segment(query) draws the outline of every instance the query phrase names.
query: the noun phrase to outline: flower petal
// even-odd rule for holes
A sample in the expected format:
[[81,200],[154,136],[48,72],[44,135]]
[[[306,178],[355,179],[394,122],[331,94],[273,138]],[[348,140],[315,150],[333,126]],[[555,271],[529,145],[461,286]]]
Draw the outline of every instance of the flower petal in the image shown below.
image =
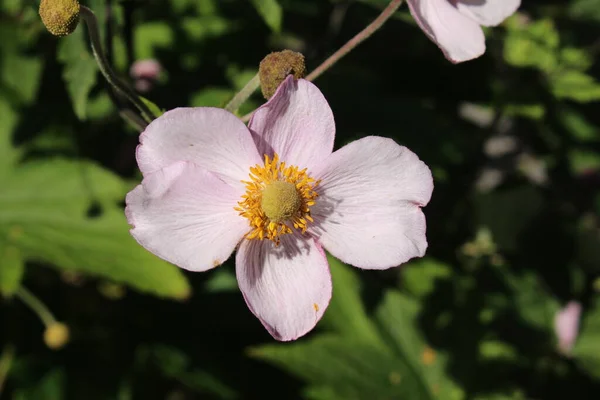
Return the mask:
[[139,167],[143,174],[151,173],[179,161],[189,161],[215,174],[228,183],[234,186],[244,187],[240,180],[248,180],[249,167],[262,163],[249,131],[243,123],[232,114],[222,109],[205,107],[196,108],[180,108],[169,111],[152,122],[141,135],[137,153]]
[[200,167],[188,162],[179,162],[146,176],[140,184],[126,196],[126,213],[129,223],[134,227],[130,232],[141,245],[156,255],[184,269],[195,271],[204,271],[219,265],[229,257],[242,237],[249,229],[247,220],[239,216],[234,207],[242,194],[211,173]]
[[479,24],[485,26],[494,26],[498,25],[517,10],[520,6],[521,0],[458,0],[456,4],[457,9],[464,15],[474,20]]
[[558,346],[560,351],[564,354],[568,356],[572,355],[572,350],[577,338],[579,331],[579,325],[582,309],[581,304],[576,301],[570,301],[567,305],[556,313],[554,320],[554,327],[555,333],[558,339]]
[[477,22],[459,12],[455,6],[448,0],[408,0],[410,11],[417,23],[430,39],[437,44],[443,52],[446,58],[455,63],[466,61],[481,56],[485,51],[485,38],[483,32]]
[[429,202],[433,188],[433,180],[429,168],[411,151],[386,138],[371,136],[353,142],[332,154],[324,163],[321,171],[315,174],[315,178],[322,180],[317,189],[319,196],[311,210],[315,223],[308,229],[328,251],[344,262],[364,269],[384,269],[398,265],[414,257],[423,256],[427,247],[425,218],[420,208]]
[[236,273],[240,289],[249,308],[275,339],[283,341],[294,340],[312,330],[323,314],[329,303],[332,293],[332,284],[326,256],[319,244],[307,236],[300,237],[294,234],[282,235],[280,246],[275,246],[271,240],[243,240],[236,256]]
[[288,76],[268,102],[255,111],[248,127],[253,131],[258,150],[261,155],[265,154],[272,156],[273,152],[277,153],[282,161],[302,168],[306,168],[310,171],[312,166],[318,164],[332,153],[335,133],[335,125],[332,111],[323,95],[317,87],[308,81],[301,79],[296,81],[292,76]]

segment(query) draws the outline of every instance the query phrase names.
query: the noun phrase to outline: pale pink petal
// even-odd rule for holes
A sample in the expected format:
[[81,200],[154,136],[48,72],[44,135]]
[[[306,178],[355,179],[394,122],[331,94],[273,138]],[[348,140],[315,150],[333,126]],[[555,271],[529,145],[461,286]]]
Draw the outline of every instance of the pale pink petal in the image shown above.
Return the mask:
[[179,162],[146,176],[140,184],[126,196],[126,214],[129,222],[133,227],[131,233],[140,244],[154,254],[184,269],[195,271],[203,271],[215,267],[228,259],[243,235],[249,230],[248,221],[238,215],[234,208],[240,198],[240,193],[206,170],[189,162]]
[[249,125],[255,136],[256,144],[261,155],[277,153],[282,161],[309,170],[332,153],[335,131],[335,125],[332,111],[323,95],[315,85],[303,79],[295,80],[292,76],[288,76],[271,99],[254,113]]
[[567,305],[556,314],[554,322],[555,333],[558,339],[558,345],[560,352],[568,356],[571,355],[571,352],[577,338],[579,330],[579,323],[582,309],[581,304],[575,301],[570,301]]
[[232,114],[220,108],[198,107],[200,108],[180,108],[169,111],[152,122],[141,135],[137,153],[138,165],[143,174],[151,173],[179,161],[189,161],[215,174],[231,185],[238,187],[244,187],[240,180],[248,180],[249,167],[262,163],[248,129],[239,119]]
[[332,293],[331,278],[326,257],[321,247],[311,238],[307,236],[300,237],[294,234],[282,235],[280,246],[275,246],[271,240],[243,240],[236,256],[236,271],[238,283],[249,308],[275,339],[283,341],[294,340],[312,330],[323,314],[329,303]]
[[344,262],[364,269],[384,269],[398,265],[414,257],[423,256],[427,247],[425,217],[420,208],[429,202],[434,187],[430,170],[414,153],[390,139],[371,136],[353,142],[332,154],[314,177],[322,181],[317,188],[319,196],[311,210],[315,223],[308,229],[328,251]]
[[464,15],[472,19],[481,25],[488,26],[494,26],[498,25],[517,10],[520,6],[521,0],[456,0],[456,8]]
[[408,0],[410,11],[417,23],[430,39],[435,42],[449,60],[455,63],[466,61],[481,56],[485,51],[485,38],[482,30],[477,22],[459,12],[455,6],[448,0]]

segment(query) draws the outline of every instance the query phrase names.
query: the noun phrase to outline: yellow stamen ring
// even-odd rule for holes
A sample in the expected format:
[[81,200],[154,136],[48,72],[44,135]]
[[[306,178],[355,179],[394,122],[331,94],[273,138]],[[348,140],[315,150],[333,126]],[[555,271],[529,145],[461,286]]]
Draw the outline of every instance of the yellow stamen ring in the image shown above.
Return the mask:
[[301,170],[296,166],[286,166],[285,162],[280,162],[276,153],[272,160],[265,154],[264,166],[256,165],[250,168],[250,181],[242,181],[246,186],[246,192],[235,209],[242,216],[248,219],[252,230],[246,235],[246,239],[257,239],[262,240],[266,238],[273,241],[278,246],[281,235],[292,233],[292,227],[305,233],[309,222],[313,222],[310,212],[310,207],[314,205],[318,195],[315,189],[319,183],[307,174],[306,168]]

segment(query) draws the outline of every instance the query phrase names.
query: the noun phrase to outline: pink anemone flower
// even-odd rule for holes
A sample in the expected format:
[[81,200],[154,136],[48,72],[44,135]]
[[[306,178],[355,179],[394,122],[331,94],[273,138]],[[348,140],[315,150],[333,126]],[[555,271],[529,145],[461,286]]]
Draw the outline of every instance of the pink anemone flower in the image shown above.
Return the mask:
[[409,10],[419,26],[425,33],[443,52],[446,58],[452,62],[457,63],[477,58],[485,52],[485,39],[481,26],[496,26],[513,13],[519,8],[521,0],[408,0]]
[[333,152],[335,129],[333,114],[322,93],[307,80],[295,80],[290,76],[282,84],[274,96],[254,113],[248,127],[232,114],[221,108],[176,108],[153,121],[140,136],[136,159],[144,177],[142,183],[128,194],[126,211],[132,234],[141,245],[161,258],[189,271],[206,271],[219,265],[229,258],[236,248],[236,274],[240,289],[249,308],[276,340],[293,340],[309,332],[321,318],[332,296],[332,283],[325,249],[344,262],[363,269],[386,269],[424,255],[427,246],[425,217],[421,208],[429,202],[434,187],[430,170],[414,153],[387,138],[371,136],[355,141]]

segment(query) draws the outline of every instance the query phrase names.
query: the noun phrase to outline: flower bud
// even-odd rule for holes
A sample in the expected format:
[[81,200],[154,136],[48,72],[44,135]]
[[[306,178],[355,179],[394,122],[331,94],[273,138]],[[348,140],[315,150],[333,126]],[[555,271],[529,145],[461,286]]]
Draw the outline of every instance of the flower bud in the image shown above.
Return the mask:
[[134,84],[137,91],[141,93],[145,93],[151,90],[154,85],[157,81],[162,71],[162,65],[156,60],[152,59],[138,60],[130,67],[130,75],[134,80]]
[[66,36],[72,33],[76,28],[79,22],[79,18],[80,6],[78,0],[41,0],[39,11],[42,21],[50,33],[56,36]]
[[567,305],[556,313],[554,320],[554,326],[555,334],[558,339],[558,348],[561,353],[568,357],[572,356],[572,350],[577,338],[579,331],[579,325],[582,309],[581,304],[575,301],[570,301]]
[[294,52],[290,50],[284,50],[279,52],[274,52],[266,56],[261,62],[259,68],[259,75],[262,93],[267,100],[275,93],[278,87],[290,73],[297,79],[304,78],[306,71],[304,57],[301,53]]
[[65,346],[69,342],[70,334],[68,326],[59,322],[55,322],[48,326],[45,331],[43,336],[45,344],[52,350],[58,350]]

